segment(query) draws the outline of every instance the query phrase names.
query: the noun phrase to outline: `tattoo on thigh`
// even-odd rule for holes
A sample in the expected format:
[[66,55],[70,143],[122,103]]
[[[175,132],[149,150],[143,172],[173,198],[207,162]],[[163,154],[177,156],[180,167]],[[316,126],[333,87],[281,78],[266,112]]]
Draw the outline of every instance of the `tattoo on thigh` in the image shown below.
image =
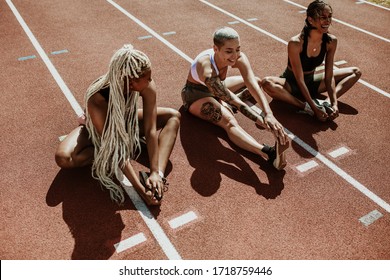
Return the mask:
[[222,117],[222,113],[220,108],[215,108],[214,104],[211,102],[207,102],[203,104],[201,108],[201,114],[209,121],[213,123],[216,123],[220,121]]

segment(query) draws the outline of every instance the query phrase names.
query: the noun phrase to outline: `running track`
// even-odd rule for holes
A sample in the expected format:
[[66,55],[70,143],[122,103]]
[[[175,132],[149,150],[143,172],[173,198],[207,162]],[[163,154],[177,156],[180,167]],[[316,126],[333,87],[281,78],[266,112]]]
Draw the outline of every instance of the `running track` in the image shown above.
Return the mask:
[[[279,259],[390,259],[390,179],[387,171],[390,154],[389,110],[390,74],[390,15],[388,10],[350,0],[332,1],[335,20],[330,30],[339,38],[336,67],[359,66],[363,73],[362,80],[340,100],[341,116],[334,122],[322,124],[306,116],[295,114],[291,107],[269,100],[276,117],[284,124],[292,140],[292,147],[288,152],[288,165],[285,171],[276,172],[261,159],[240,150],[231,144],[223,132],[182,112],[182,124],[169,169],[170,188],[160,209],[146,207],[131,187],[126,187],[130,197],[122,207],[117,206],[90,176],[90,167],[74,170],[59,170],[54,161],[54,153],[61,136],[66,134],[77,125],[76,116],[83,106],[85,91],[91,81],[106,71],[109,60],[115,50],[127,42],[147,53],[153,64],[153,75],[160,93],[158,100],[159,105],[181,109],[180,91],[185,81],[190,61],[202,50],[211,47],[211,35],[217,27],[228,25],[240,32],[242,49],[249,57],[257,76],[280,75],[286,64],[286,41],[301,30],[304,18],[303,9],[310,1],[263,0],[231,1],[214,0],[206,1],[180,0],[162,1],[126,0],[108,1],[47,0],[35,1],[7,0],[0,2],[1,59],[1,131],[0,143],[1,225],[1,259]],[[238,115],[239,122],[261,142],[271,143],[272,137],[259,130],[242,116]],[[147,155],[142,155],[135,165],[138,169],[146,169]]]

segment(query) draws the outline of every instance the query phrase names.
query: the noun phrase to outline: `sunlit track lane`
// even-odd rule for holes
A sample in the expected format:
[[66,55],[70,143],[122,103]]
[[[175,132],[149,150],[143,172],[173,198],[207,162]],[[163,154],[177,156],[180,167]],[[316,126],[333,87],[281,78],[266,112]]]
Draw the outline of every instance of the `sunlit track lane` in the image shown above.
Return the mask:
[[[184,115],[179,139],[172,156],[173,169],[169,177],[171,187],[160,213],[153,211],[155,216],[185,259],[285,259],[319,258],[350,259],[372,259],[388,258],[388,243],[385,237],[389,227],[389,216],[322,165],[307,174],[298,174],[295,166],[313,158],[296,145],[288,152],[289,164],[285,174],[272,171],[262,160],[249,156],[241,157],[232,149],[223,133],[208,125]],[[58,56],[55,63],[71,88],[79,87],[81,98],[88,83],[105,69],[106,63],[100,63],[103,57],[108,59],[117,47],[124,42],[131,41],[150,56],[155,67],[155,78],[164,95],[159,97],[162,104],[180,108],[179,92],[188,70],[189,63],[154,38],[138,41],[138,37],[146,35],[144,30],[109,6],[95,9],[84,3],[82,8],[72,6],[74,31],[81,35],[74,38],[69,34],[69,44],[80,53],[78,58],[72,62]],[[96,255],[112,259],[124,259],[165,258],[131,205],[127,204],[125,209],[119,209],[111,205],[104,192],[96,191],[96,185],[80,170],[74,174],[89,187],[79,189],[75,181],[69,192],[69,177],[59,177],[60,181],[67,179],[68,185],[59,184],[50,193],[60,190],[66,194],[66,203],[62,203],[62,208],[49,196],[50,211],[56,224],[46,236],[49,241],[44,246],[35,241],[37,249],[32,248],[28,256],[45,256],[49,258],[69,258],[74,251],[74,241],[69,234],[69,227],[76,224],[77,233],[86,228],[82,223],[87,215],[87,226],[97,222],[93,210],[97,202],[102,208],[100,213],[107,222],[96,232],[103,232],[104,245],[95,245]],[[158,22],[153,22],[151,15],[155,11],[150,3],[138,1],[131,5],[127,2],[121,4],[160,34],[167,31],[176,31],[176,35],[164,37],[191,57],[210,45],[212,31],[219,26],[226,25],[227,18],[194,1],[179,1],[176,15],[180,15],[179,21],[172,14],[172,9],[159,4]],[[317,129],[314,122],[301,137],[318,148],[324,154],[342,143],[352,149],[353,153],[335,161],[344,167],[354,170],[350,163],[359,162],[363,150],[367,156],[372,152],[377,155],[376,149],[380,143],[373,142],[373,146],[366,146],[370,139],[365,138],[370,125],[380,125],[379,119],[370,119],[360,138],[354,131],[371,116],[371,108],[362,109],[359,99],[350,98],[346,101],[359,109],[358,115],[346,115],[338,120],[340,127],[333,131],[329,129]],[[247,44],[245,51],[257,63],[253,66],[262,74],[274,69],[267,59],[272,48],[285,49],[283,45],[243,26],[236,26]],[[140,233],[145,233],[147,241],[134,248],[117,254],[111,246],[116,242]],[[171,219],[194,210],[198,218],[186,226],[173,229],[168,225]],[[367,227],[363,226],[357,219],[376,208],[386,215]],[[49,142],[53,151],[45,152],[47,168],[51,172],[50,179],[57,175],[58,169],[53,164],[51,156],[57,143]],[[68,121],[74,117],[70,109],[59,123],[65,132],[74,125]],[[77,241],[86,246],[100,237],[94,232],[88,237],[79,233]],[[365,162],[362,182],[371,187],[373,178],[364,174],[370,174],[370,162]],[[297,125],[287,122],[289,110],[274,105],[280,117],[299,132]],[[65,231],[66,237],[54,253],[45,252],[55,237],[61,241]],[[370,92],[365,92],[365,101],[380,107],[380,100]],[[93,40],[91,45],[77,43],[84,31]],[[83,20],[78,29],[75,22],[90,8],[89,20]],[[49,40],[56,35],[52,30],[50,37],[39,37],[47,47],[54,43]],[[39,23],[36,16],[34,31],[40,31],[41,25],[50,26],[51,21]],[[23,220],[26,225],[21,237],[29,236],[30,221]],[[18,247],[13,250],[11,241],[7,248],[16,255],[16,251],[23,256],[23,250]],[[267,141],[273,140],[261,136],[265,134],[256,130],[255,137]],[[185,13],[190,13],[195,18],[182,23]],[[253,130],[253,125],[239,117],[247,129]],[[110,34],[110,40],[100,40],[99,36],[106,33]],[[23,2],[24,14],[33,9]],[[190,35],[195,41],[182,37],[179,31]],[[297,116],[297,122],[309,121],[303,116]],[[101,23],[99,16],[103,11],[107,18]],[[379,136],[386,137],[377,130],[372,137]],[[260,38],[259,42],[251,42],[250,38]],[[38,195],[45,197],[47,188]],[[73,65],[73,73],[69,73],[69,65]],[[201,26],[190,24],[198,20]],[[89,207],[79,207],[87,201]],[[83,67],[91,71],[85,75]],[[351,142],[356,137],[361,143]],[[88,252],[93,256],[91,248],[87,246]],[[264,53],[264,57],[259,57],[258,52]],[[69,105],[64,102],[60,109]],[[352,131],[345,130],[348,124]],[[36,209],[30,215],[38,214]],[[47,82],[52,79],[47,75]],[[53,86],[52,91],[59,90]]]

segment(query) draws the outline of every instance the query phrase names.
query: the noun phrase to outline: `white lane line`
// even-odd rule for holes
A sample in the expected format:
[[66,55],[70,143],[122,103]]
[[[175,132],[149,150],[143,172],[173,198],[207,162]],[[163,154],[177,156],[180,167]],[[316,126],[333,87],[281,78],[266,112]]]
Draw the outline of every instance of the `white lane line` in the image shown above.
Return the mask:
[[[169,259],[182,259],[163,231],[161,227],[157,222],[152,215],[144,202],[130,185],[131,184],[125,185],[121,184],[125,189],[139,213],[151,231],[162,248],[162,249]],[[55,79],[70,103],[76,114],[83,114],[81,107],[77,102],[73,95],[65,84],[63,80],[54,66],[43,50],[39,43],[26,24],[14,5],[10,0],[6,0],[11,9],[28,36],[47,66],[50,72]]]
[[333,63],[338,66],[344,64],[346,64],[348,62],[344,60],[340,60],[342,61],[337,61]]
[[[198,0],[201,2],[223,13],[236,19],[245,24],[262,33],[286,45],[288,44],[288,42],[276,36],[271,33],[252,24],[227,11],[220,8],[204,0]],[[363,84],[364,85],[381,94],[386,97],[390,98],[390,94],[383,90],[373,85],[372,85],[365,81],[359,78],[358,82]],[[283,0],[286,1],[288,0]]]
[[[388,212],[390,212],[390,205],[368,189],[344,171],[329,160],[324,156],[304,142],[290,131],[285,129],[289,137],[303,148],[310,153],[316,158],[353,186]],[[117,4],[110,0],[106,0],[111,3],[131,19],[152,34],[157,38],[163,43],[173,50],[179,55],[186,59],[188,62],[192,62],[192,59],[184,53],[161,36],[156,32],[136,18]],[[253,27],[253,25],[249,23],[242,19],[239,20]],[[202,0],[198,0],[208,5],[215,6],[210,4]],[[221,11],[222,9],[215,7]],[[278,40],[282,40],[279,37]],[[271,34],[272,36],[277,37]],[[233,16],[237,18],[239,17]]]
[[350,152],[351,151],[347,148],[345,147],[341,147],[333,151],[328,153],[332,158],[336,158],[341,156]]
[[168,222],[171,228],[174,229],[175,229],[184,225],[191,222],[192,221],[197,219],[197,215],[192,211],[189,212],[184,214],[178,217],[173,219]]
[[358,82],[366,86],[388,98],[390,98],[390,93],[387,92],[367,82],[361,79],[359,79]]
[[307,144],[287,129],[285,128],[286,132],[291,139],[303,148],[321,162],[333,171],[343,179],[352,185],[352,186],[385,210],[390,213],[390,204],[386,202],[355,179],[332,162],[319,152],[314,149]]
[[14,14],[16,18],[28,37],[40,56],[53,77],[64,94],[73,109],[76,113],[77,117],[83,114],[83,110],[74,97],[70,90],[66,85],[62,78],[37,40],[14,5],[11,0],[5,0]]
[[138,212],[152,233],[158,243],[166,255],[170,260],[181,260],[181,257],[174,246],[169,239],[159,224],[154,218],[152,214],[142,199],[139,195],[135,190],[129,181],[123,174],[119,169],[118,171],[119,175],[118,179],[121,183],[126,192],[130,197]]
[[146,241],[147,240],[144,234],[142,232],[131,237],[114,244],[114,246],[117,252],[118,253],[122,252],[138,245]]
[[256,21],[259,19],[257,18],[249,18],[246,20],[250,22],[251,21]]
[[258,27],[247,21],[224,10],[219,7],[212,4],[208,2],[203,0],[198,0],[201,2],[229,16],[245,24],[262,33],[276,40],[285,44],[287,44],[288,43],[284,40],[280,38],[265,30]]
[[230,22],[227,23],[231,25],[235,24],[239,24],[241,22],[237,21],[232,21]]
[[164,38],[157,33],[131,14],[119,5],[113,1],[111,0],[107,0],[107,2],[111,4],[125,15],[135,22],[147,31],[152,35],[158,39],[174,51],[185,59],[190,62],[192,62],[192,59]]
[[359,0],[355,3],[358,4],[363,4],[361,3],[367,4],[380,8],[390,11],[390,8],[385,7],[371,2],[362,0]]
[[[341,20],[335,19],[337,18],[332,18],[333,21],[340,23],[349,27],[353,29],[357,30],[366,34],[377,38],[389,43],[390,41],[390,39],[386,38],[371,32],[358,27],[348,23]],[[306,7],[289,0],[284,0],[284,2],[288,3],[295,6],[305,9],[306,9]]]
[[382,215],[378,210],[374,210],[372,211],[366,215],[360,218],[359,221],[365,225],[366,226],[368,226],[380,218],[383,217],[383,213]]
[[309,161],[303,164],[301,164],[297,166],[296,167],[297,170],[302,173],[307,171],[318,166],[319,165],[316,161],[312,160]]

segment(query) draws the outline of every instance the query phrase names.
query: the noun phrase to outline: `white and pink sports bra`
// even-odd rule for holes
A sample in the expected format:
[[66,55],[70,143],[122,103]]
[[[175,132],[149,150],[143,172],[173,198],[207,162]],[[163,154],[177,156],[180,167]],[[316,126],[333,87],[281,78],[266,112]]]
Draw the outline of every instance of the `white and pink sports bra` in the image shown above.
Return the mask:
[[210,61],[213,66],[215,71],[217,75],[219,75],[219,71],[214,59],[214,51],[213,49],[209,49],[200,53],[194,60],[191,65],[191,75],[194,80],[203,85],[205,85],[203,81],[200,80],[196,67],[198,61],[201,57],[206,56],[206,55],[210,57]]

